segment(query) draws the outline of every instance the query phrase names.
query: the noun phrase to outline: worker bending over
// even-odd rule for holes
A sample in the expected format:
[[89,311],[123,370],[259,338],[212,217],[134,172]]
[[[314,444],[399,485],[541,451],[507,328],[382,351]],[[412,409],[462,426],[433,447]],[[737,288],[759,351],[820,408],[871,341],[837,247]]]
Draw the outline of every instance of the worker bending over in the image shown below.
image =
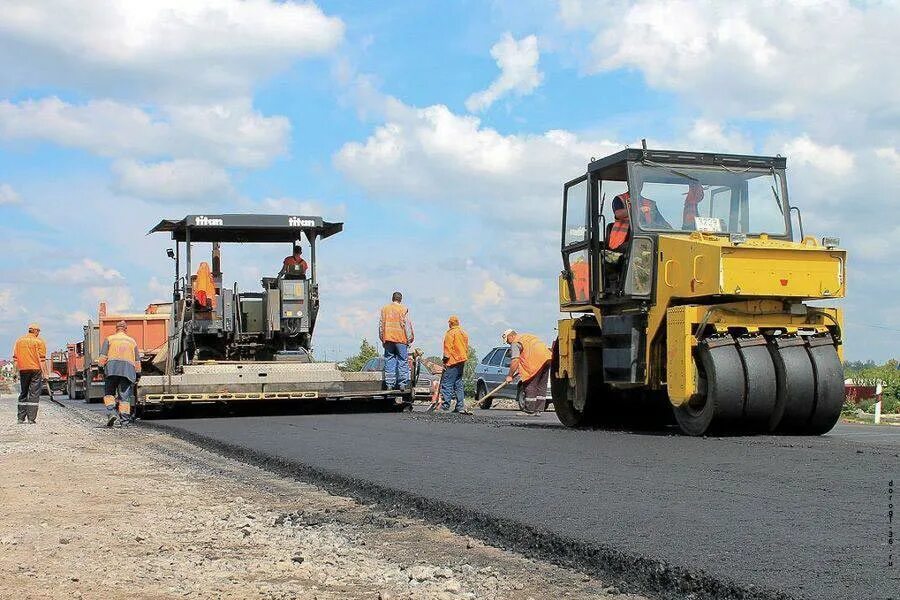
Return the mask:
[[15,342],[13,352],[13,363],[19,374],[20,386],[20,394],[18,400],[17,420],[19,424],[28,423],[35,424],[38,411],[39,401],[44,382],[48,377],[46,361],[47,351],[45,342],[39,337],[40,329],[39,324],[33,323],[28,326],[27,334],[21,337]]
[[510,344],[511,354],[511,361],[508,374],[504,383],[512,383],[516,374],[520,377],[524,390],[524,405],[526,413],[539,416],[546,407],[546,394],[549,378],[551,359],[551,353],[548,347],[536,336],[532,334],[518,333],[514,330],[508,328],[501,336],[504,342]]
[[104,402],[107,412],[107,427],[112,427],[118,417],[121,426],[127,425],[132,421],[131,410],[131,399],[134,393],[134,386],[141,371],[140,353],[137,344],[134,339],[127,335],[127,322],[119,321],[116,326],[116,333],[110,336],[103,342],[100,352],[99,365],[105,369],[105,389]]
[[307,262],[302,257],[302,249],[299,242],[294,244],[292,255],[285,258],[279,276],[293,276],[299,278],[305,279],[308,266]]
[[387,390],[399,390],[406,389],[410,384],[410,371],[408,363],[408,347],[414,340],[414,330],[408,315],[408,310],[402,303],[402,295],[399,291],[393,293],[391,303],[381,308],[379,327],[379,338],[384,348],[384,381]]
[[465,364],[468,358],[468,348],[469,340],[468,335],[460,326],[459,318],[455,315],[448,318],[448,328],[443,341],[443,362],[445,366],[441,382],[442,410],[446,411],[450,410],[451,401],[455,395],[456,403],[453,412],[464,414],[472,414],[465,409],[463,376]]
[[424,357],[424,352],[420,349],[416,349],[413,353],[414,358],[418,361],[420,366],[426,367],[433,377],[430,383],[430,399],[431,403],[426,412],[432,412],[439,409],[441,402],[440,391],[442,378],[444,370],[444,366],[436,362],[429,360]]

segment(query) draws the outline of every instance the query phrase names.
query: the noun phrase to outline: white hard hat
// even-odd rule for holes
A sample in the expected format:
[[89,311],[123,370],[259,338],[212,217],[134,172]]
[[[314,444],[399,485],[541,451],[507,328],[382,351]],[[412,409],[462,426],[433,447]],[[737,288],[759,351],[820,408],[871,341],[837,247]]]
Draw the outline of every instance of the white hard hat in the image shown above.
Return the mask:
[[507,338],[510,334],[515,333],[515,330],[511,329],[507,329],[502,333],[501,338],[505,344],[506,342],[507,344]]

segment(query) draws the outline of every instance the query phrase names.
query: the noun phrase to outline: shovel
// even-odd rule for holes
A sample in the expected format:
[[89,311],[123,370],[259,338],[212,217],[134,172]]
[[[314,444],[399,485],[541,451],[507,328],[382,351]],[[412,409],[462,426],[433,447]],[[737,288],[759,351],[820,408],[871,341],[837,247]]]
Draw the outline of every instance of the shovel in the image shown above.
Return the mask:
[[491,397],[500,391],[504,387],[509,384],[504,381],[481,398],[477,404],[479,408],[483,407],[483,402]]
[[65,407],[65,405],[59,401],[53,398],[53,393],[50,387],[49,383],[48,378],[43,378],[44,385],[48,394],[50,401],[56,404],[61,407]]

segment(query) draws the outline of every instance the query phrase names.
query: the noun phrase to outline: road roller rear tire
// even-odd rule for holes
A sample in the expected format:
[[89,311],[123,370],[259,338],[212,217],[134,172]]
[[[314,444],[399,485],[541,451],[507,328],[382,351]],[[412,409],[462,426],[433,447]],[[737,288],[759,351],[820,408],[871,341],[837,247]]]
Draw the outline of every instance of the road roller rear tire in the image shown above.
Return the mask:
[[680,406],[674,408],[674,415],[679,426],[686,435],[701,436],[710,433],[727,433],[740,430],[742,421],[745,383],[744,370],[739,353],[732,340],[726,337],[705,340],[698,349],[698,368],[700,376],[700,390],[692,399]]
[[809,353],[804,342],[799,338],[774,339],[769,346],[775,368],[777,391],[776,408],[770,422],[770,429],[781,433],[798,434],[806,433],[815,405],[815,377]]
[[777,390],[775,368],[770,353],[762,337],[738,340],[738,348],[744,368],[746,385],[743,412],[743,429],[748,432],[769,433],[771,429],[771,417],[776,408]]
[[830,340],[822,340],[812,339],[809,344],[808,350],[815,375],[815,407],[805,432],[810,435],[821,435],[831,430],[839,420],[844,401],[844,391],[843,368],[836,349]]

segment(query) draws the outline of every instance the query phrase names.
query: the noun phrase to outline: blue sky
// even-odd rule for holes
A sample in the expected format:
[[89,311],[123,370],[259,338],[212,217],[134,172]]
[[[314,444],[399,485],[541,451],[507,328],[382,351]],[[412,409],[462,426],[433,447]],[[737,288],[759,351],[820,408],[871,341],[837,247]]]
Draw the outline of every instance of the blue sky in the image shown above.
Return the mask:
[[[590,2],[274,2],[267,0],[168,0],[146,5],[114,0],[92,3],[4,1],[0,5],[0,238],[5,246],[0,271],[0,348],[9,347],[30,320],[38,320],[53,347],[75,338],[101,298],[120,310],[141,310],[149,302],[166,300],[171,276],[164,238],[143,235],[158,219],[228,211],[311,213],[346,222],[344,233],[321,244],[322,307],[315,345],[320,356],[343,357],[376,335],[377,311],[395,288],[404,291],[423,347],[436,354],[448,314],[458,314],[481,354],[496,345],[505,327],[534,331],[550,340],[558,316],[555,278],[560,268],[558,242],[560,185],[583,171],[588,161],[648,138],[653,146],[787,155],[792,201],[802,207],[808,232],[840,235],[850,253],[846,352],[850,359],[897,357],[900,331],[897,243],[900,238],[900,83],[897,79],[899,8],[891,3],[728,3],[661,0]],[[248,290],[278,267],[282,247],[225,248],[224,275]]]

